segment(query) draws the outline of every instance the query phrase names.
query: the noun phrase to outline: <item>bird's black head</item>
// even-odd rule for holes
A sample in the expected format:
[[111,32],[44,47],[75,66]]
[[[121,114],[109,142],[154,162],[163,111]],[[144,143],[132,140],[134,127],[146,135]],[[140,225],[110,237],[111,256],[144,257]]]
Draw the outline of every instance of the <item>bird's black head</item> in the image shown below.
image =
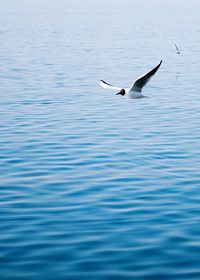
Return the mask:
[[119,92],[115,95],[120,95],[124,96],[125,94],[125,90],[123,89],[121,89],[120,92]]

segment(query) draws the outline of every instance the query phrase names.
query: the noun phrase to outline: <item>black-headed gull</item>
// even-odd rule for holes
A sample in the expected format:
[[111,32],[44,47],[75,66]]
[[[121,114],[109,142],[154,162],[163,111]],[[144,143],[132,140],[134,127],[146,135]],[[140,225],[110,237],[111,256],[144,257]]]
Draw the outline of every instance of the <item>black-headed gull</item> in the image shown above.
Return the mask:
[[142,94],[142,90],[143,88],[154,74],[156,73],[160,66],[162,62],[162,59],[159,64],[154,68],[146,74],[138,78],[133,84],[130,88],[122,88],[113,86],[110,84],[109,84],[103,80],[100,80],[100,85],[104,88],[114,90],[118,90],[120,91],[116,94],[119,95],[125,96],[132,99],[142,98],[147,97]]

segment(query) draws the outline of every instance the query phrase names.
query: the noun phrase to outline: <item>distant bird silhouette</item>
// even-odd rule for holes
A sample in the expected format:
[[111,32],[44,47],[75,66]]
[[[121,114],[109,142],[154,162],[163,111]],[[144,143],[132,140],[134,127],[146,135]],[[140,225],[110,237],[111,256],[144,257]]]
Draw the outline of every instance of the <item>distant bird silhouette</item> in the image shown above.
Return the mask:
[[180,55],[180,51],[177,46],[175,42],[174,44],[178,55],[179,53]]
[[117,95],[121,95],[132,99],[144,98],[148,96],[143,95],[142,92],[143,87],[144,87],[155,73],[156,73],[160,66],[162,62],[162,59],[159,64],[154,68],[146,74],[138,78],[133,84],[130,88],[122,88],[113,86],[103,80],[100,80],[100,85],[104,88],[114,90],[119,90],[119,93],[118,91]]

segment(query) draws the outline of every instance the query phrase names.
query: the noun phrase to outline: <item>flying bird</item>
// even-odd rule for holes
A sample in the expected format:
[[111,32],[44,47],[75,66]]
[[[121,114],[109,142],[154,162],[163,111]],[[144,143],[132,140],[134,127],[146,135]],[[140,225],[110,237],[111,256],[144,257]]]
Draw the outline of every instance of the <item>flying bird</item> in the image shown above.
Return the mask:
[[180,55],[180,51],[177,46],[175,42],[174,44],[178,55],[179,53]]
[[112,85],[108,83],[103,80],[100,80],[100,85],[104,88],[114,90],[118,90],[119,92],[115,95],[120,95],[125,96],[132,99],[144,98],[148,96],[143,95],[142,92],[143,87],[144,87],[155,73],[156,73],[160,66],[162,62],[162,59],[159,64],[154,68],[150,71],[144,75],[138,78],[133,84],[130,88],[124,88],[112,86]]

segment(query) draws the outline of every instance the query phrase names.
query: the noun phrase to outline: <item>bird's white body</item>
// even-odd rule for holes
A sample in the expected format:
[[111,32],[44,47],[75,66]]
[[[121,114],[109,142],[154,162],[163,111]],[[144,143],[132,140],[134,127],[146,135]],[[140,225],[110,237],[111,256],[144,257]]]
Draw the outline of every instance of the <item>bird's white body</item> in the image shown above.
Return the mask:
[[148,96],[143,95],[141,92],[129,89],[125,89],[126,95],[125,93],[125,97],[132,99],[146,98]]
[[148,96],[143,95],[142,92],[143,87],[145,86],[152,76],[156,73],[160,66],[162,62],[161,60],[160,63],[150,71],[146,74],[138,78],[133,84],[130,88],[124,88],[112,86],[112,85],[108,83],[103,80],[100,80],[100,85],[104,88],[113,90],[117,90],[120,92],[116,93],[131,99],[136,99],[145,98]]

